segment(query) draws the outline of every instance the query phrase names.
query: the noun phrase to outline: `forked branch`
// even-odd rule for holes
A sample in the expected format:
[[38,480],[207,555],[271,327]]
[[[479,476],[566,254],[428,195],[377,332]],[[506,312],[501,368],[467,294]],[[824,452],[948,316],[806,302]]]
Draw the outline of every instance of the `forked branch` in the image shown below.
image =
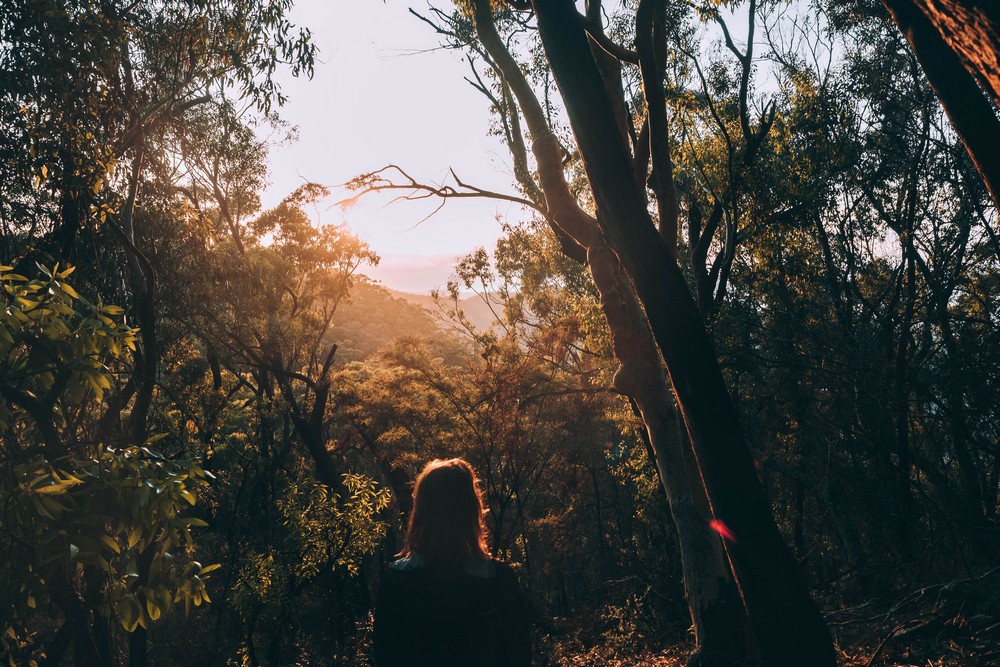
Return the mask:
[[432,216],[441,209],[449,199],[475,198],[505,201],[518,204],[545,214],[544,210],[532,201],[524,198],[480,188],[463,182],[452,168],[448,171],[455,185],[423,183],[417,180],[398,165],[390,164],[377,170],[360,175],[345,184],[346,188],[357,194],[336,203],[342,208],[349,208],[366,195],[374,192],[401,191],[405,192],[391,200],[390,204],[402,201],[416,201],[435,198],[440,200],[439,206],[420,222]]

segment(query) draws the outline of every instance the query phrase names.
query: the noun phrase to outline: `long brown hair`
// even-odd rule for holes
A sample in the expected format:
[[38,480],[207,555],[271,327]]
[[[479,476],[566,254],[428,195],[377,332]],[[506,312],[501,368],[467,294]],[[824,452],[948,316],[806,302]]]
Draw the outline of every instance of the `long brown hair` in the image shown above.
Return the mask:
[[461,566],[470,557],[485,559],[490,557],[484,517],[484,507],[476,473],[468,462],[460,458],[434,460],[427,464],[416,480],[413,493],[413,508],[410,514],[405,546],[400,555],[405,557],[418,554],[430,562]]

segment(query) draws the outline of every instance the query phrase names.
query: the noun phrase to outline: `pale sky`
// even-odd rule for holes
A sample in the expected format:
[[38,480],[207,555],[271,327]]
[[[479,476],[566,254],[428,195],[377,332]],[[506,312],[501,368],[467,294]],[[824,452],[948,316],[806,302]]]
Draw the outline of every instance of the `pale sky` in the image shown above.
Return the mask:
[[[271,151],[271,183],[262,200],[269,208],[306,180],[333,186],[393,162],[417,178],[439,183],[452,167],[465,182],[496,191],[513,192],[511,170],[500,138],[488,136],[489,114],[488,101],[463,80],[470,68],[459,52],[440,49],[438,35],[406,10],[412,5],[425,14],[426,4],[387,0],[298,0],[291,16],[293,23],[310,27],[320,52],[313,80],[282,75],[282,88],[291,100],[279,111],[283,118],[299,128],[299,141]],[[361,270],[394,289],[421,293],[445,284],[456,258],[481,246],[491,249],[501,230],[497,217],[514,222],[527,215],[518,207],[501,202],[471,200],[451,201],[433,217],[421,222],[438,204],[434,202],[404,202],[387,205],[392,196],[372,195],[344,212],[337,206],[321,207],[315,212],[319,223],[345,223],[383,258],[379,268]],[[330,204],[348,195],[332,196]]]
[[[471,71],[461,52],[440,48],[440,37],[429,26],[409,13],[410,7],[427,16],[426,0],[297,0],[290,17],[294,24],[309,27],[320,51],[313,79],[293,78],[286,70],[278,73],[284,93],[291,99],[278,113],[300,131],[297,142],[271,149],[271,184],[263,196],[263,205],[270,208],[306,180],[334,186],[389,164],[399,165],[419,181],[441,183],[452,167],[464,182],[492,191],[514,194],[511,161],[499,137],[489,136],[490,114],[488,101],[464,80]],[[451,200],[442,210],[425,220],[438,204],[436,200],[391,203],[394,194],[370,195],[346,211],[332,204],[352,194],[341,189],[314,211],[317,224],[345,223],[383,258],[379,266],[361,271],[392,289],[421,293],[445,285],[457,258],[483,246],[492,251],[503,221],[514,223],[529,216],[520,206],[485,200]],[[720,32],[713,24],[701,28],[707,37],[702,46],[721,50]],[[741,46],[745,30],[745,18],[727,15],[732,35]],[[774,86],[764,66],[757,71],[757,86]],[[444,9],[452,0],[437,0]]]

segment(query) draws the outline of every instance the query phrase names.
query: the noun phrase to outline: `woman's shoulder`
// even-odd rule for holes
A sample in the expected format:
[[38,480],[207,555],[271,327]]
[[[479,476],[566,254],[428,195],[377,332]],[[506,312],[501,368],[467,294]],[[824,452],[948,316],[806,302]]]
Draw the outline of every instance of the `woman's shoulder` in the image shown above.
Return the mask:
[[418,570],[426,566],[425,560],[418,554],[411,554],[392,561],[387,564],[388,569],[402,572]]
[[[485,558],[470,558],[461,569],[446,568],[456,574],[460,573],[475,579],[499,579],[503,581],[516,580],[516,575],[512,567],[503,561],[492,557]],[[407,556],[401,557],[386,564],[386,571],[392,573],[437,573],[441,568],[429,563],[419,554],[414,553]]]

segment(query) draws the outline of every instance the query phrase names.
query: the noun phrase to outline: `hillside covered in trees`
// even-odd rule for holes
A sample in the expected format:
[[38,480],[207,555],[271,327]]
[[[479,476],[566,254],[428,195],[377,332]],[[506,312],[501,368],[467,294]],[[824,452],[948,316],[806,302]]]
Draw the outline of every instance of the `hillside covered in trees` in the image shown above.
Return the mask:
[[[480,473],[491,553],[512,565],[528,602],[535,665],[987,666],[1000,664],[1000,225],[999,11],[987,0],[586,0],[460,0],[412,7],[413,24],[468,61],[468,81],[490,104],[481,129],[499,139],[511,164],[509,189],[498,193],[458,179],[426,183],[406,166],[361,164],[346,189],[307,181],[273,206],[263,206],[273,136],[286,134],[281,74],[310,77],[319,58],[308,28],[291,23],[291,0],[7,0],[0,15],[0,660],[13,666],[371,665],[371,618],[382,566],[400,550],[416,474],[432,458],[463,457]],[[498,241],[459,259],[447,287],[427,296],[396,293],[368,278],[380,252],[343,225],[317,224],[315,208],[387,194],[403,200],[494,199],[519,206]]]

